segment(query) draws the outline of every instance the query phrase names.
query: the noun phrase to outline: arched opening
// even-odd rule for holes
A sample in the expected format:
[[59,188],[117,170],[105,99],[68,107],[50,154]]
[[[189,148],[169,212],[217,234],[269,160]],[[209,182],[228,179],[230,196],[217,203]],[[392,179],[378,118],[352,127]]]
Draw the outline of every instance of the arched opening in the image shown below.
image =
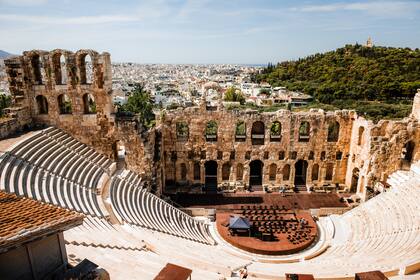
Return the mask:
[[92,59],[90,55],[88,54],[84,54],[79,56],[79,70],[80,80],[80,84],[92,84],[93,72],[93,68]]
[[364,142],[364,130],[365,130],[363,126],[360,126],[358,130],[358,145],[362,145]]
[[187,123],[185,122],[177,122],[176,125],[176,130],[177,140],[180,141],[184,141],[188,140],[189,132],[189,128]]
[[125,158],[126,151],[125,150],[125,146],[124,146],[122,141],[116,141],[114,144],[114,150],[115,158],[119,161],[120,161],[124,162]]
[[271,126],[270,129],[270,141],[275,142],[280,142],[281,140],[281,135],[282,127],[280,122],[278,121],[274,121]]
[[65,85],[67,82],[67,76],[66,59],[64,55],[59,53],[54,55],[52,59],[53,61],[53,65],[56,85]]
[[187,179],[187,168],[185,163],[181,163],[180,166],[180,177],[181,181],[186,181]]
[[318,164],[314,164],[312,167],[312,172],[311,177],[312,181],[317,181],[319,176],[319,166]]
[[84,110],[84,114],[95,114],[97,110],[95,100],[92,94],[88,93],[87,93],[83,95],[83,102]]
[[42,95],[38,95],[36,98],[37,107],[38,111],[38,114],[48,114],[48,102],[46,98]]
[[246,125],[244,121],[238,121],[236,125],[235,132],[235,140],[238,142],[242,142],[246,140]]
[[250,168],[250,173],[249,184],[251,188],[255,186],[262,186],[262,175],[263,163],[259,160],[254,160],[249,163]]
[[355,193],[357,192],[357,188],[359,179],[359,170],[358,168],[354,168],[352,172],[351,184],[350,191],[351,193]]
[[212,160],[213,161],[207,161],[205,164],[205,188],[207,192],[217,192],[217,183],[218,185],[217,178],[217,172],[218,166],[217,162]]
[[283,177],[283,181],[289,181],[290,177],[290,166],[291,165],[288,164],[284,165],[284,166],[282,170]]
[[408,141],[405,145],[403,151],[403,160],[407,163],[411,163],[413,159],[414,149],[415,149],[415,145],[413,141]]
[[195,162],[194,164],[193,175],[195,181],[197,181],[201,180],[201,169],[200,164],[199,162]]
[[205,132],[206,140],[212,142],[217,141],[217,137],[218,127],[217,122],[213,120],[212,120],[208,122],[207,121],[206,128]]
[[333,121],[335,122],[330,123],[328,127],[328,134],[327,141],[330,142],[337,142],[339,137],[339,133],[340,127],[339,123],[337,121]]
[[236,180],[242,181],[243,179],[243,165],[240,163],[237,164],[236,175]]
[[231,167],[229,163],[224,163],[222,166],[222,180],[229,180],[230,175],[230,171]]
[[334,165],[332,163],[328,163],[326,166],[326,171],[325,180],[327,181],[331,181],[333,179],[333,175]]
[[275,181],[276,179],[277,169],[277,165],[274,163],[272,163],[269,168],[269,180],[271,181]]
[[67,94],[62,94],[57,97],[58,102],[58,105],[60,114],[71,114],[72,112],[72,104],[71,100]]
[[310,126],[309,122],[305,121],[304,121],[300,124],[299,131],[299,142],[309,142],[310,132]]
[[264,145],[265,129],[264,123],[260,121],[258,121],[253,123],[251,132],[252,144],[253,145]]
[[33,75],[33,77],[35,84],[41,85],[43,84],[42,65],[41,59],[39,55],[38,54],[34,54],[31,58],[31,63]]
[[295,172],[294,185],[297,186],[306,186],[306,182],[307,172],[308,162],[305,160],[301,160],[303,159],[299,160],[295,163]]

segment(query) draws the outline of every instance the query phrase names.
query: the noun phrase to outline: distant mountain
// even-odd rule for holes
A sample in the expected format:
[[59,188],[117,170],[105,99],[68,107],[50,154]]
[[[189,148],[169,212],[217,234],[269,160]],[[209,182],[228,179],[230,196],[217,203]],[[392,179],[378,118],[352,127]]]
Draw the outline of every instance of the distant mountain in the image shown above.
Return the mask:
[[2,50],[0,50],[0,59],[5,59],[11,56],[13,56],[13,54],[7,52]]

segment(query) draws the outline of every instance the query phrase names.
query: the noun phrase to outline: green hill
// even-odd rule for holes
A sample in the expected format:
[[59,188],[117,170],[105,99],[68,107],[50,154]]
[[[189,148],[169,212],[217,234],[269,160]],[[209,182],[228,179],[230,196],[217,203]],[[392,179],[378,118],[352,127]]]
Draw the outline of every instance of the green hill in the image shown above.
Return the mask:
[[302,91],[315,97],[319,104],[312,104],[311,107],[344,108],[355,109],[360,113],[375,120],[379,118],[399,118],[408,115],[411,109],[412,99],[420,85],[420,49],[413,50],[408,48],[375,47],[369,48],[357,44],[355,45],[347,45],[334,51],[313,55],[294,61],[288,61],[280,63],[275,66],[270,64],[259,74],[254,77],[255,81],[261,82],[265,81],[274,86],[285,86],[289,89]]

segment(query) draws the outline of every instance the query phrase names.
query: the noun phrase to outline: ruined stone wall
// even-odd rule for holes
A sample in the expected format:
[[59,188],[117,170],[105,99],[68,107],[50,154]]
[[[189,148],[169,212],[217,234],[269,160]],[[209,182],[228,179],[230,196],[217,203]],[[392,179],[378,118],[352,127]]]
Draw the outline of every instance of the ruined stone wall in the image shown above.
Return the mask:
[[[24,52],[22,56],[16,57],[5,62],[9,79],[10,89],[14,99],[14,106],[26,110],[32,123],[39,124],[53,125],[68,132],[81,141],[94,147],[100,152],[112,158],[114,154],[112,146],[115,140],[112,99],[111,100],[112,84],[110,55],[106,53],[99,54],[92,50],[80,50],[75,53],[65,50],[57,49],[50,52],[36,50]],[[65,103],[71,103],[71,110],[64,111],[61,106]],[[87,68],[93,69],[90,76]],[[91,63],[87,62],[86,57],[90,57]]]
[[[216,161],[218,166],[217,176],[219,185],[236,181],[247,187],[249,183],[250,162],[254,160],[261,160],[263,164],[263,180],[262,184],[276,189],[281,185],[294,186],[295,171],[295,164],[300,160],[305,160],[307,164],[306,183],[316,187],[328,183],[344,184],[347,168],[347,159],[350,147],[350,139],[355,112],[348,111],[325,112],[321,110],[317,111],[292,113],[286,109],[271,113],[261,113],[250,111],[206,110],[204,106],[169,111],[162,119],[163,158],[162,162],[166,183],[173,181],[180,184],[205,184],[205,162],[212,160]],[[264,145],[253,145],[251,132],[253,124],[259,121],[264,122]],[[206,141],[205,131],[207,122],[212,120],[216,121],[218,125],[217,141],[213,142]],[[339,122],[339,135],[337,141],[327,141],[328,127],[331,122]],[[308,142],[299,141],[299,130],[300,124],[306,120],[310,125],[310,130]],[[239,121],[244,121],[246,125],[246,138],[244,142],[237,141],[235,134],[236,125]],[[180,121],[188,124],[189,132],[188,138],[182,137],[177,137],[177,125]],[[281,122],[281,132],[280,139],[272,139],[270,128],[274,121]],[[200,179],[194,179],[194,166],[198,162],[200,166]],[[230,166],[228,179],[223,177],[223,166],[226,162]],[[283,177],[284,165],[290,165],[290,175],[288,179]],[[319,167],[318,175],[312,181],[312,169],[316,163]],[[237,178],[238,163],[243,165],[243,178]],[[332,168],[332,178],[326,179],[327,168]],[[183,164],[188,168],[186,178],[182,178]],[[270,176],[270,169],[275,169],[275,176]],[[270,167],[274,163],[274,168]]]

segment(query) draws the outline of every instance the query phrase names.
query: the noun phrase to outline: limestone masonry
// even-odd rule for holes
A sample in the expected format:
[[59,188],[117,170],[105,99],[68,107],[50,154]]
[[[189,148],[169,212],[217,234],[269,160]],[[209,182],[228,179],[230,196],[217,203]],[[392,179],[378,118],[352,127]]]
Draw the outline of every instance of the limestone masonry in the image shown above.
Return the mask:
[[125,163],[128,168],[142,175],[158,193],[166,191],[195,191],[194,187],[219,188],[229,190],[250,188],[277,191],[282,187],[289,188],[307,186],[316,189],[326,186],[331,186],[359,194],[362,199],[366,198],[367,187],[374,187],[377,183],[386,181],[387,177],[396,170],[409,168],[410,163],[420,159],[419,145],[420,141],[420,91],[416,95],[411,116],[402,120],[382,120],[376,124],[359,116],[353,111],[344,110],[332,112],[312,109],[308,112],[293,112],[285,110],[269,113],[259,113],[255,111],[238,111],[225,109],[222,105],[210,107],[204,102],[198,107],[163,111],[157,117],[156,127],[146,131],[135,118],[116,116],[112,102],[112,82],[110,53],[100,54],[92,50],[80,50],[75,53],[59,49],[50,52],[36,50],[24,52],[23,55],[5,61],[10,88],[14,100],[13,107],[7,109],[7,116],[0,122],[0,137],[4,138],[35,126],[51,125],[64,130],[79,140],[94,147],[98,151],[112,159],[116,159],[118,147],[125,147]]

